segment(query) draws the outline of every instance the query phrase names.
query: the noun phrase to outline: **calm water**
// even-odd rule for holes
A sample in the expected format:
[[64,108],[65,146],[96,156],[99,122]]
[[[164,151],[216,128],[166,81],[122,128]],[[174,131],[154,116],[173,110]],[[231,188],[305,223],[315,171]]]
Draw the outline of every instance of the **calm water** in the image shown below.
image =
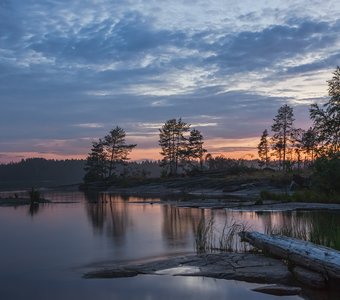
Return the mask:
[[[26,206],[16,207],[0,207],[0,299],[154,299],[276,299],[277,297],[256,293],[250,289],[259,285],[240,282],[202,278],[161,276],[138,276],[133,278],[98,280],[86,280],[81,278],[82,274],[94,266],[104,266],[114,262],[139,261],[181,254],[194,253],[194,231],[200,219],[213,217],[218,231],[227,220],[245,223],[254,230],[265,231],[274,228],[305,228],[296,232],[312,237],[318,229],[317,236],[329,244],[338,243],[332,237],[322,235],[322,222],[328,225],[331,219],[339,229],[338,215],[334,214],[325,215],[312,213],[267,213],[263,214],[231,212],[223,210],[206,210],[186,208],[179,209],[169,205],[157,203],[143,203],[144,199],[134,198],[125,198],[106,195],[102,196],[98,204],[96,197],[87,197],[81,193],[64,193],[52,194],[44,193],[45,198],[58,202],[69,202],[41,205],[33,210]],[[298,296],[279,298],[282,299],[300,299]]]

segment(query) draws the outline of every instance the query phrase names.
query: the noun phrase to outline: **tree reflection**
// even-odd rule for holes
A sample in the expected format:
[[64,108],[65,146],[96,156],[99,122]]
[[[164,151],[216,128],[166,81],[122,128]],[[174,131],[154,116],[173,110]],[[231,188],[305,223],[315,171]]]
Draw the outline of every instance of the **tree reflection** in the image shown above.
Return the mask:
[[39,211],[39,203],[31,203],[29,207],[28,213],[31,217],[35,217],[33,216],[36,215]]
[[191,237],[197,227],[199,222],[202,215],[204,215],[204,210],[200,209],[190,208],[179,208],[174,206],[168,205],[164,205],[162,210],[163,214],[163,224],[162,228],[163,236],[168,246],[172,247],[183,246],[187,245],[189,241],[192,241]]
[[131,223],[128,212],[128,202],[123,200],[121,197],[105,194],[99,194],[95,197],[93,194],[89,196],[87,195],[84,196],[89,200],[86,206],[87,215],[94,229],[95,233],[100,234],[105,234],[113,240],[116,245],[124,245],[125,241],[126,232]]

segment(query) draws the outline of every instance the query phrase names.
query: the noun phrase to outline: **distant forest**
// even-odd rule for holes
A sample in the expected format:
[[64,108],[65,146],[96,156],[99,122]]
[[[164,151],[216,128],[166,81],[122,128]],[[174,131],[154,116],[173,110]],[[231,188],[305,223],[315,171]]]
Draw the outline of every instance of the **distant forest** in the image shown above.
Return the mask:
[[85,160],[48,160],[41,158],[30,158],[28,159],[24,159],[16,163],[0,164],[0,189],[17,188],[44,187],[79,183],[83,180]]
[[[34,187],[52,187],[62,185],[78,184],[82,182],[85,174],[84,168],[86,160],[47,160],[43,158],[28,158],[15,163],[4,164],[0,164],[0,190],[21,188],[22,189]],[[116,169],[115,172],[117,176],[146,177],[160,177],[160,171],[159,162],[155,161],[144,161],[142,162],[127,162],[126,165]]]

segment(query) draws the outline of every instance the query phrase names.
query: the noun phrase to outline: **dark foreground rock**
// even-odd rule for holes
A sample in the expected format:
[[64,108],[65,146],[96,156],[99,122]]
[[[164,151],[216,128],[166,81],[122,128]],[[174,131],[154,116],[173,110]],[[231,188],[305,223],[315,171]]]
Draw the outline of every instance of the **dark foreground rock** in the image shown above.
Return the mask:
[[[220,279],[234,280],[265,284],[265,286],[254,289],[254,291],[264,293],[281,296],[298,295],[304,299],[309,300],[328,300],[339,299],[339,286],[324,288],[318,289],[315,286],[315,274],[306,274],[306,270],[295,269],[294,275],[283,261],[265,256],[261,254],[247,253],[220,253],[218,254],[194,255],[183,256],[142,263],[130,263],[113,265],[109,267],[89,272],[83,275],[84,278],[116,278],[131,277],[144,274],[155,275],[190,276],[198,276],[215,278]],[[314,280],[314,288],[311,288],[309,280]]]
[[253,289],[253,291],[279,296],[283,296],[298,295],[300,294],[302,290],[300,287],[296,287],[283,285],[279,285],[275,284],[276,285],[272,285],[260,287]]
[[192,255],[150,262],[142,264],[134,264],[118,265],[108,268],[94,271],[84,274],[84,278],[114,278],[135,276],[139,274],[171,275],[178,276],[202,276],[215,278],[239,280],[257,283],[271,283],[292,284],[295,280],[287,267],[282,261],[264,256],[260,254],[242,253],[222,253],[220,254]]
[[324,288],[329,279],[340,282],[340,252],[334,249],[309,242],[285,236],[277,235],[268,235],[257,232],[249,232],[245,231],[239,233],[242,240],[247,242],[266,253],[285,260],[289,261],[290,264],[297,266],[293,270],[295,277],[304,284],[308,284],[312,287],[317,288]]
[[321,289],[326,287],[326,281],[324,277],[320,273],[314,272],[305,268],[298,266],[297,266],[292,269],[292,272],[295,278],[301,283],[305,285],[306,285]]

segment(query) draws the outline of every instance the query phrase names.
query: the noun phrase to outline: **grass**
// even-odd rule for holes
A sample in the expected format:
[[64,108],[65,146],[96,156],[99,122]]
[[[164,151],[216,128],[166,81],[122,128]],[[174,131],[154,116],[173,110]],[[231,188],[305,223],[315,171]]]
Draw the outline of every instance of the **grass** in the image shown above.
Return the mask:
[[262,190],[260,193],[260,199],[258,200],[265,200],[282,201],[290,201],[290,197],[288,193],[274,193],[266,190]]
[[302,240],[309,241],[313,243],[329,247],[340,251],[340,220],[337,213],[330,213],[318,212],[313,214],[301,212],[293,219],[289,222],[285,223],[284,226],[278,227],[269,227],[265,228],[265,233],[271,235],[281,235],[296,238]]
[[208,220],[207,224],[204,217],[201,217],[200,221],[199,222],[195,231],[195,244],[196,252],[199,253],[203,253],[207,252],[212,251],[214,243],[215,243],[214,238],[214,220],[212,217]]
[[315,202],[326,203],[340,203],[340,195],[335,193],[331,194],[328,194],[308,189],[296,191],[290,194],[288,193],[276,193],[270,192],[265,190],[260,192],[260,196],[259,201],[268,200],[278,201],[291,202],[312,202],[317,203]]
[[246,231],[247,229],[245,225],[236,223],[237,222],[233,220],[229,225],[226,221],[225,223],[222,230],[221,234],[220,234],[218,239],[219,243],[219,250],[228,251],[241,252],[245,252],[245,250],[246,244],[242,243],[241,245],[240,240],[238,233],[243,232],[241,231]]
[[195,249],[198,254],[215,252],[216,251],[239,252],[244,252],[248,251],[252,248],[249,244],[241,242],[241,240],[237,234],[250,228],[246,225],[237,223],[234,219],[230,221],[226,220],[220,232],[215,225],[214,217],[210,217],[210,218],[207,222],[204,216],[201,218],[195,231]]

